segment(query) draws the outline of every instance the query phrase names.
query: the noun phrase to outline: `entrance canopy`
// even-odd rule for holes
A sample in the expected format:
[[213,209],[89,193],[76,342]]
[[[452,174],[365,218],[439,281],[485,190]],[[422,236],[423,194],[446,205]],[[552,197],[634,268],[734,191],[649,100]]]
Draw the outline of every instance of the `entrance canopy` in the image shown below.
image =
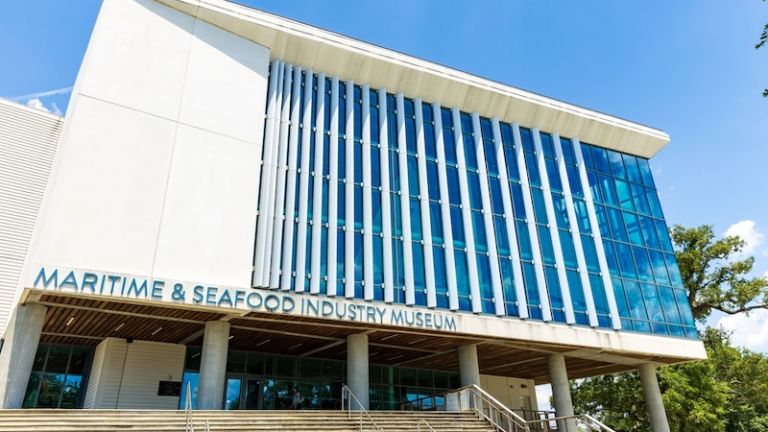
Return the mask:
[[218,310],[194,305],[160,306],[122,299],[97,299],[83,295],[27,289],[22,297],[22,303],[40,303],[48,308],[41,338],[42,343],[95,346],[108,337],[187,345],[202,345],[205,322],[221,320],[231,324],[229,349],[270,352],[277,354],[344,360],[347,354],[346,337],[353,334],[367,333],[369,342],[369,360],[371,364],[410,367],[452,372],[458,371],[457,347],[476,343],[481,374],[531,379],[540,384],[549,382],[547,360],[549,353],[565,354],[569,377],[579,378],[634,369],[641,364],[650,362],[664,364],[677,363],[685,359],[613,352],[570,345],[545,343],[424,330],[406,329],[400,327],[258,312]]

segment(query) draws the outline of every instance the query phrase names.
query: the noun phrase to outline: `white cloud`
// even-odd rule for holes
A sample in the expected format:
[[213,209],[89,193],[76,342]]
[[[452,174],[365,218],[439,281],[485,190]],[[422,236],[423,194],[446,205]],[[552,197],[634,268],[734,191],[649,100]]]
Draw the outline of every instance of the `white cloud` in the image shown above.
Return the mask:
[[758,246],[762,244],[764,235],[756,228],[756,222],[752,220],[742,220],[730,226],[725,233],[726,236],[739,236],[746,242],[741,253],[747,255],[755,251]]
[[39,98],[32,98],[25,103],[29,107],[47,112],[51,112],[50,111],[43,103]]
[[731,340],[736,345],[744,347],[754,351],[768,353],[768,310],[760,309],[749,312],[748,316],[743,313],[722,317],[717,324],[732,333]]

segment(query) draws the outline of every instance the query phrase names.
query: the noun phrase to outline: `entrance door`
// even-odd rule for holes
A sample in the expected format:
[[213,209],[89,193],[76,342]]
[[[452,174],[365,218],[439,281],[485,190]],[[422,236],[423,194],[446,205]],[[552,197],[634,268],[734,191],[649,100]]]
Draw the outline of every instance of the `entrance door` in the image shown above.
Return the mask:
[[262,386],[260,378],[255,378],[232,376],[228,376],[226,384],[224,410],[238,410],[242,409],[249,410],[256,410],[261,408],[261,396]]

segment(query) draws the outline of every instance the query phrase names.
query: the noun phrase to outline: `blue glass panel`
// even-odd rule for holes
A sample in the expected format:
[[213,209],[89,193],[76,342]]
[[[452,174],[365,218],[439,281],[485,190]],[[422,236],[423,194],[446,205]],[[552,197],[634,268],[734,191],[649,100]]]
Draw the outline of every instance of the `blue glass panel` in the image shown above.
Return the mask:
[[490,267],[489,256],[482,254],[478,254],[476,257],[478,269],[478,274],[479,284],[482,302],[482,309],[484,313],[495,313],[495,309],[493,301],[494,297]]
[[533,186],[541,187],[542,186],[540,174],[538,167],[536,158],[534,154],[530,153],[525,153],[526,169],[528,172],[529,183]]
[[658,290],[663,311],[667,322],[679,324],[682,322],[678,308],[675,299],[673,289],[666,287],[659,287]]
[[535,216],[535,220],[539,223],[545,224],[548,223],[545,201],[543,191],[538,188],[531,188],[531,192]]
[[651,170],[647,159],[637,158],[637,160],[643,182],[646,186],[655,187]]
[[522,265],[524,282],[529,310],[530,317],[534,319],[542,319],[543,315],[542,315],[540,299],[535,274],[535,268],[533,264],[525,261]]
[[693,316],[690,307],[687,296],[687,292],[684,290],[675,289],[674,294],[677,302],[678,308],[682,318],[683,324],[690,326],[694,326],[695,325]]
[[[423,129],[425,144],[425,148],[426,156],[428,160],[433,160],[437,159],[437,151],[435,135],[434,126],[432,123],[426,121],[423,125]],[[430,109],[425,111],[431,112],[431,106]],[[424,105],[425,109],[428,105]]]
[[577,163],[576,158],[573,147],[573,143],[569,138],[560,137],[560,142],[564,161],[569,165],[576,165]]
[[495,145],[492,141],[486,140],[484,142],[484,155],[486,160],[487,172],[492,175],[499,175],[499,170]]
[[393,254],[395,266],[394,277],[394,283],[395,287],[403,287],[405,278],[404,275],[404,258],[403,241],[398,239],[393,239],[392,243],[393,245]]
[[372,229],[374,233],[382,233],[382,214],[381,195],[382,193],[378,190],[371,190],[372,202]]
[[589,279],[590,283],[590,287],[593,294],[593,297],[597,314],[602,315],[608,315],[610,312],[604,286],[602,280],[601,276],[594,274],[590,274]]
[[656,192],[654,189],[646,188],[646,195],[652,215],[658,218],[663,218],[663,212],[661,208],[661,205]]
[[444,244],[443,230],[442,217],[441,211],[440,204],[433,202],[431,202],[429,206],[430,210],[430,219],[432,235],[432,240],[434,244]]
[[581,143],[581,150],[584,161],[585,167],[590,170],[594,170],[595,168],[591,153],[591,146],[585,143]]
[[[621,274],[619,269],[619,265],[618,261],[616,257],[616,252],[614,247],[614,243],[610,240],[604,239],[603,244],[607,263],[611,276],[620,276]],[[594,271],[591,268],[590,271]]]
[[405,120],[406,142],[406,150],[409,155],[416,154],[417,152],[416,140],[415,127],[415,123],[414,119],[410,117],[406,117]]
[[354,273],[355,281],[363,281],[364,277],[363,268],[364,258],[363,235],[356,232],[354,235],[354,262],[355,266],[354,269]]
[[570,232],[566,230],[559,230],[559,236],[566,268],[576,268],[578,267],[575,248],[572,237]]
[[410,211],[411,233],[413,240],[419,241],[423,240],[422,231],[422,226],[420,206],[420,202],[418,199],[412,198],[410,200]]
[[495,216],[494,218],[494,222],[496,237],[496,242],[499,256],[510,256],[511,252],[507,230],[506,225],[506,221],[503,217]]
[[338,139],[338,179],[346,179],[346,156],[345,158],[346,150],[346,145],[345,138],[340,135]]
[[565,322],[566,320],[561,292],[556,270],[553,267],[545,266],[545,278],[550,299],[550,303],[553,320],[557,322]]
[[363,149],[361,142],[354,142],[354,183],[358,184],[363,182],[362,155]]
[[314,191],[314,176],[309,176],[308,182],[308,186],[307,203],[308,201],[307,210],[307,219],[310,220],[313,218],[314,194],[313,189]]
[[462,210],[457,207],[451,207],[450,211],[451,219],[451,224],[453,240],[454,246],[462,248],[466,246],[466,242],[463,224],[462,214]]
[[520,127],[520,134],[524,152],[529,153],[535,153],[535,147],[531,130],[526,128]]
[[542,147],[542,150],[544,154],[545,158],[554,159],[556,155],[555,154],[554,145],[551,134],[540,132],[540,139]]
[[420,190],[418,168],[418,162],[416,158],[409,155],[407,159],[408,175],[408,180],[409,194],[412,196],[417,196],[420,194]]
[[406,118],[411,117],[412,119],[415,115],[415,105],[413,100],[408,98],[404,98],[404,114]]
[[328,235],[328,229],[324,227],[321,230],[321,249],[320,253],[321,257],[320,262],[321,260],[320,267],[320,276],[328,276],[327,269]]
[[502,193],[501,184],[498,178],[494,177],[489,177],[489,186],[491,201],[491,205],[493,213],[498,214],[504,214],[504,210],[503,199]]
[[483,209],[479,177],[480,176],[476,173],[468,171],[467,174],[468,187],[469,191],[470,205],[472,209]]
[[437,307],[442,308],[448,308],[448,289],[446,275],[446,271],[445,252],[443,248],[435,245],[432,250],[433,255],[434,271],[435,289],[437,300]]
[[553,209],[554,207],[555,218],[558,228],[568,229],[570,227],[569,223],[565,198],[560,194],[556,193],[552,193]]
[[396,111],[391,109],[388,102],[387,123],[388,142],[388,147],[392,150],[398,149],[398,139],[397,141],[398,133],[397,118]]
[[328,208],[329,204],[328,197],[329,182],[326,178],[322,182],[322,202],[321,221],[323,224],[328,223]]
[[656,249],[660,249],[661,247],[657,233],[655,223],[652,219],[645,217],[640,216],[639,219],[643,238],[648,247]]
[[629,239],[632,244],[640,246],[644,246],[643,236],[637,216],[633,213],[623,212],[623,216]]
[[511,124],[500,122],[500,129],[502,141],[504,145],[509,146],[514,146],[514,141],[512,128]]
[[440,191],[439,182],[438,167],[437,163],[431,162],[427,162],[426,166],[427,168],[427,179],[428,191],[429,199],[436,201],[440,200]]
[[373,146],[370,147],[371,155],[371,183],[372,187],[376,188],[381,187],[381,177],[380,170],[381,166],[380,155],[380,151],[379,147]]
[[448,166],[446,170],[447,176],[447,181],[449,200],[450,204],[455,205],[461,205],[461,197],[458,174],[458,168]]
[[611,280],[618,311],[620,317],[626,318],[630,317],[629,307],[621,279],[617,277],[611,278]]
[[613,175],[620,178],[626,178],[626,174],[623,162],[623,159],[621,154],[612,150],[608,150],[607,152]]
[[474,238],[476,250],[483,253],[488,252],[488,245],[484,222],[484,216],[481,212],[477,211],[471,211],[472,219]]
[[639,185],[635,184],[630,184],[632,196],[632,200],[636,209],[639,213],[646,214],[651,214],[651,210],[643,187]]
[[601,236],[605,238],[613,238],[609,227],[608,220],[605,207],[599,205],[595,205],[595,211],[599,229]]
[[353,97],[354,95],[354,122],[354,139],[359,141],[361,139],[362,131],[362,89],[358,86],[354,86]]
[[597,175],[594,171],[588,171],[587,174],[588,182],[590,190],[593,200],[597,203],[602,203],[604,202]]
[[398,155],[395,151],[391,150],[389,152],[389,169],[390,191],[400,191],[400,174],[398,158]]
[[653,273],[657,283],[665,285],[671,285],[671,281],[667,270],[664,257],[662,253],[654,250],[648,250],[651,260],[651,264],[653,269]]
[[402,222],[401,205],[400,196],[395,193],[391,193],[390,200],[391,220],[393,236],[397,237],[402,236],[403,232],[402,227]]
[[383,250],[383,245],[384,241],[382,237],[378,236],[373,236],[373,259],[374,279],[373,284],[383,284],[384,282]]
[[601,194],[604,202],[611,205],[618,207],[620,205],[617,193],[615,187],[614,179],[610,177],[606,176],[599,176]]
[[554,159],[546,159],[545,164],[550,185],[550,189],[557,192],[563,192],[563,187],[561,181],[557,164]]
[[646,303],[646,305],[650,319],[650,320],[654,321],[663,322],[664,318],[663,312],[661,304],[655,285],[649,284],[643,284],[642,289]]
[[623,277],[638,278],[634,263],[631,247],[622,243],[614,243],[616,248],[616,252],[619,264],[620,272]]
[[640,286],[637,282],[624,280],[624,286],[626,291],[629,307],[630,305],[630,314],[633,319],[640,320],[648,320],[648,316],[646,310]]
[[518,240],[520,253],[520,257],[523,259],[529,260],[533,259],[533,255],[532,250],[531,241],[527,223],[518,219],[515,223],[516,225],[516,232]]
[[662,249],[669,252],[673,251],[672,243],[669,232],[665,223],[663,220],[656,220],[656,229],[659,239],[660,244]]
[[566,165],[566,169],[568,180],[569,186],[571,190],[571,194],[575,197],[582,198],[584,195],[581,179],[577,166]]
[[336,234],[337,234],[337,240],[336,261],[337,267],[336,277],[339,282],[344,278],[345,272],[344,268],[345,258],[345,233],[343,230],[339,229]]
[[505,302],[506,314],[510,316],[519,316],[515,288],[514,284],[513,267],[512,261],[507,259],[501,258],[499,262],[500,271],[502,279],[502,284]]
[[628,242],[628,237],[625,229],[622,212],[618,210],[609,207],[607,209],[608,219],[610,224],[612,236],[613,239]]
[[574,198],[573,200],[574,208],[580,232],[585,233],[590,233],[592,232],[589,220],[589,216],[586,205],[585,201],[578,199]]
[[548,227],[541,225],[537,225],[537,228],[540,246],[541,247],[542,259],[545,264],[550,264],[554,265],[556,263],[554,253],[552,238]]
[[514,147],[505,144],[504,149],[505,157],[506,161],[507,175],[510,180],[514,180],[519,181],[520,177],[519,169],[516,155]]
[[526,213],[524,203],[524,199],[521,184],[513,182],[509,182],[512,200],[514,216],[520,219],[526,219]]
[[355,201],[354,210],[354,224],[355,230],[359,230],[363,229],[363,198],[363,187],[355,185],[354,190],[354,197]]
[[592,158],[594,163],[594,169],[599,172],[604,174],[611,175],[610,164],[607,155],[606,151],[601,148],[592,146],[591,149]]
[[577,324],[588,325],[589,321],[583,289],[579,273],[572,270],[567,270],[567,276],[568,286],[571,297],[571,301],[573,308],[576,321]]
[[457,287],[459,302],[459,306],[461,310],[471,311],[472,309],[471,303],[469,299],[470,293],[470,288],[468,283],[464,282],[469,280],[468,267],[466,254],[463,250],[455,249],[454,254],[456,269]]
[[636,264],[639,277],[641,281],[650,282],[654,282],[653,270],[651,266],[649,258],[645,249],[643,248],[633,247],[632,250],[634,258]]
[[443,125],[443,141],[445,153],[446,163],[450,165],[457,166],[457,154],[455,140],[455,136],[454,132],[451,127],[445,127],[446,124],[444,120]]
[[615,182],[616,188],[619,204],[622,208],[630,211],[634,210],[632,194],[629,189],[629,185],[626,181],[616,179]]
[[416,294],[416,304],[422,305],[426,305],[426,298],[425,293],[426,285],[425,276],[424,257],[423,246],[419,243],[413,241],[412,246],[414,264],[414,290]]
[[634,183],[642,183],[642,180],[639,168],[637,162],[637,160],[633,155],[623,154],[622,156],[628,179]]
[[378,96],[378,92],[375,90],[369,90],[370,123],[371,143],[375,144],[379,144],[379,138],[380,134],[379,127],[379,117]]
[[671,280],[673,287],[679,288],[683,288],[683,283],[682,278],[677,265],[676,260],[674,255],[667,252],[664,256],[666,263],[667,271]]

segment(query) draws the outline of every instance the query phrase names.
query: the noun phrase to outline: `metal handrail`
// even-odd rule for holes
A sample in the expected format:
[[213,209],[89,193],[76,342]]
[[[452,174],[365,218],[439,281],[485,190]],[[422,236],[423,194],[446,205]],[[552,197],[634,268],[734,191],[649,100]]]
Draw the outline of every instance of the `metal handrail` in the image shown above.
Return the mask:
[[[351,400],[354,399],[359,409],[358,411],[360,415],[359,430],[361,432],[363,431],[363,413],[366,416],[375,429],[380,432],[384,432],[384,429],[376,423],[368,411],[359,400],[347,385],[342,385],[341,406],[342,410],[345,410],[345,400],[347,403],[346,409],[348,413],[348,417],[351,418],[352,414],[352,405]],[[350,399],[345,398],[345,393],[349,398]]]
[[581,425],[586,426],[588,431],[607,432],[617,432],[596,419],[588,415],[573,415],[571,416],[550,417],[537,420],[533,420],[526,422],[530,425],[538,425],[538,427],[531,428],[531,430],[544,432],[557,431],[562,430],[557,426],[553,428],[551,424],[554,422],[557,424],[564,424],[569,420],[573,420],[576,427]]
[[186,389],[185,406],[184,413],[185,411],[185,432],[194,432],[194,427],[192,422],[191,409],[191,386],[188,380]]
[[[490,422],[497,430],[505,432],[516,432],[520,431],[527,432],[531,431],[527,421],[478,386],[473,384],[468,386],[461,387],[455,391],[459,400],[460,410],[461,408],[461,394],[468,391],[473,397],[468,408],[474,410],[479,417],[484,418]],[[475,398],[479,399],[479,404]],[[485,410],[487,404],[487,414]]]

